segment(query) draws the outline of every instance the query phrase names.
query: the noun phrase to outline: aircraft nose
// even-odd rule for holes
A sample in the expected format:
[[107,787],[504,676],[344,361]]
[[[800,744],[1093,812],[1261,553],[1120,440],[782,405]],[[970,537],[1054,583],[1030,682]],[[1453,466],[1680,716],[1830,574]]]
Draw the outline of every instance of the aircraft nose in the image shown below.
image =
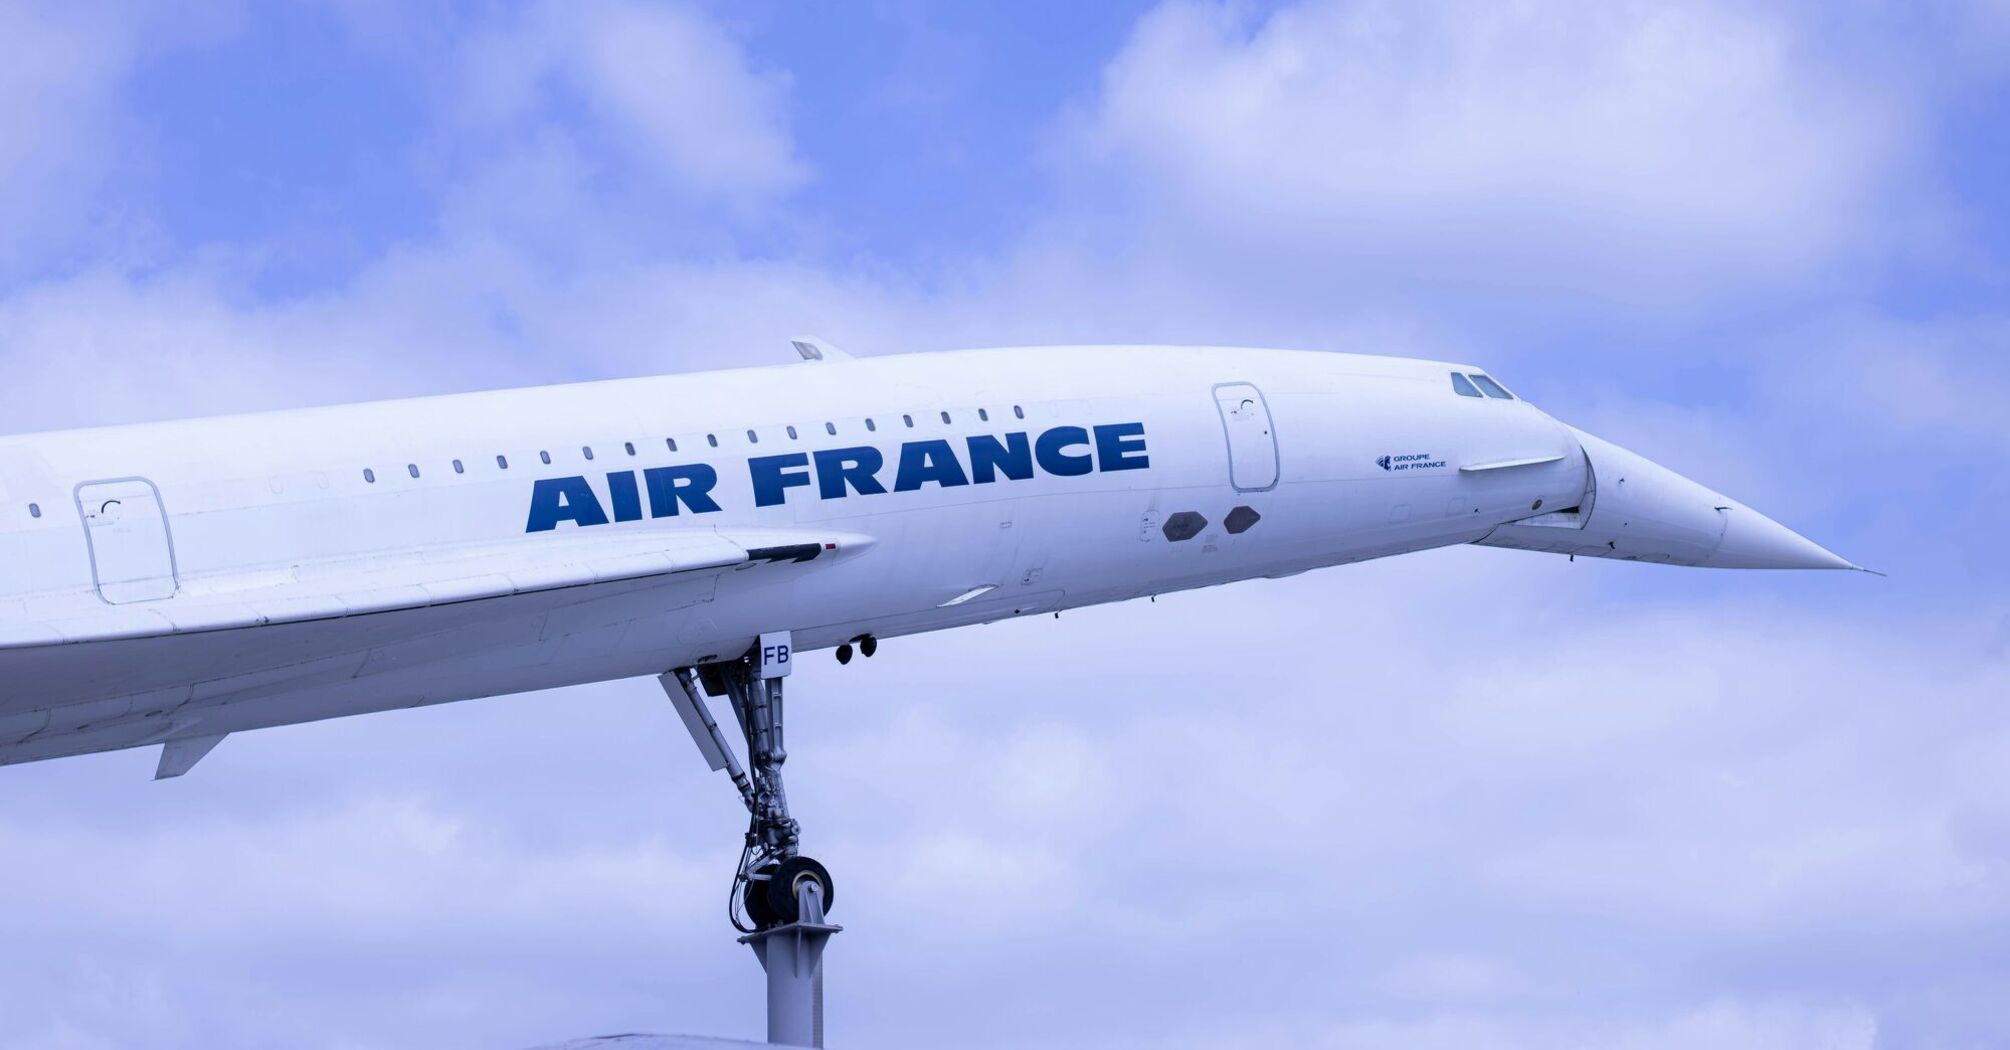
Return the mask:
[[1582,448],[1590,480],[1572,533],[1562,533],[1549,527],[1511,526],[1498,531],[1485,542],[1584,556],[1733,569],[1857,569],[1855,565],[1741,503],[1631,451],[1571,427]]
[[1733,503],[1720,512],[1727,516],[1725,532],[1716,550],[1703,564],[1711,567],[1761,569],[1856,569],[1854,564],[1768,517],[1740,504]]

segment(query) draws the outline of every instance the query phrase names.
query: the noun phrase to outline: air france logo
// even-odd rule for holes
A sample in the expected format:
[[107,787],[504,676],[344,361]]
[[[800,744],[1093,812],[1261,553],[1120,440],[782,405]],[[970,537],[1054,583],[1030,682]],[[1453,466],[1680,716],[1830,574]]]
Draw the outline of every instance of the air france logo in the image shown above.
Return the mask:
[[[756,508],[783,505],[795,488],[815,491],[817,499],[834,500],[920,490],[932,484],[943,489],[1032,479],[1038,472],[1061,478],[1150,467],[1142,422],[1084,426],[1058,426],[1034,435],[1024,432],[970,435],[958,445],[947,439],[907,441],[894,450],[890,472],[887,451],[867,445],[753,457],[745,462]],[[538,479],[534,484],[526,532],[553,531],[566,522],[583,527],[721,511],[715,492],[721,479],[715,466],[698,462],[606,474],[606,503],[585,476]]]
[[1434,458],[1430,453],[1417,453],[1419,454],[1383,455],[1376,460],[1377,465],[1386,471],[1396,472],[1444,468],[1447,464],[1446,459]]

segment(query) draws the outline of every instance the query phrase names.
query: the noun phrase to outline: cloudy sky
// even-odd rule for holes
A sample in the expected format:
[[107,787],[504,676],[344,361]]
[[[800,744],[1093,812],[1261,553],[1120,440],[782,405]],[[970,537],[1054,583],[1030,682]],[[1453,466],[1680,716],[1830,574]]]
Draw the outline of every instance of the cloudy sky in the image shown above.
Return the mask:
[[[812,846],[840,879],[828,1025],[836,1046],[1462,1047],[1962,1047],[2010,1043],[2010,571],[1999,551],[2010,495],[2010,8],[1998,3],[1059,2],[419,3],[378,0],[117,5],[0,0],[0,421],[7,432],[781,361],[803,331],[864,354],[1054,341],[1230,342],[1473,359],[1555,414],[1720,488],[1889,577],[1691,571],[1468,548],[888,644],[873,662],[809,661],[793,681],[791,785]],[[0,769],[0,1050],[137,1047],[512,1048],[613,1031],[760,1032],[759,970],[722,915],[742,819],[651,683],[634,681],[233,737],[184,781],[152,784],[150,751]]]

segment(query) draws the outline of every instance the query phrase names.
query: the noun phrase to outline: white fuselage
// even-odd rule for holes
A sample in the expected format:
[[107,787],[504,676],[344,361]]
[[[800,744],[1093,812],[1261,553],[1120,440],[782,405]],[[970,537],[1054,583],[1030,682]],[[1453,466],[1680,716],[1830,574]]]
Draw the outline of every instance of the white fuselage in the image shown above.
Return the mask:
[[[1455,394],[1451,364],[1342,354],[1224,349],[1068,347],[880,357],[0,438],[0,762],[29,760],[349,714],[635,676],[741,655],[760,632],[789,630],[802,650],[1193,588],[1471,541],[1706,564],[1724,538],[1723,509],[1700,508],[1703,555],[1630,553],[1600,532],[1589,502],[1599,464],[1585,439],[1522,400]],[[1574,546],[1543,546],[1556,531],[1572,532]],[[816,557],[761,558],[786,548]]]

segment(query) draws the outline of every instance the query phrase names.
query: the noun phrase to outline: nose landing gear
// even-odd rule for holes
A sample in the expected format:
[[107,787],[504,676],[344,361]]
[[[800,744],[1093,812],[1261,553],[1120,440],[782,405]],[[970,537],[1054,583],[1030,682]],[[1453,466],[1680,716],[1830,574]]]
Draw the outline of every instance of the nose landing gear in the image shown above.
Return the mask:
[[[822,1047],[822,952],[830,936],[842,929],[825,921],[835,898],[834,882],[824,865],[800,853],[801,825],[791,817],[780,770],[786,759],[783,680],[788,672],[789,640],[765,635],[751,652],[738,660],[677,669],[659,677],[711,770],[727,770],[751,816],[729,899],[729,918],[767,970],[769,1042]],[[706,696],[727,695],[747,748],[748,770],[743,772],[706,703]],[[779,646],[780,660],[769,659]]]

